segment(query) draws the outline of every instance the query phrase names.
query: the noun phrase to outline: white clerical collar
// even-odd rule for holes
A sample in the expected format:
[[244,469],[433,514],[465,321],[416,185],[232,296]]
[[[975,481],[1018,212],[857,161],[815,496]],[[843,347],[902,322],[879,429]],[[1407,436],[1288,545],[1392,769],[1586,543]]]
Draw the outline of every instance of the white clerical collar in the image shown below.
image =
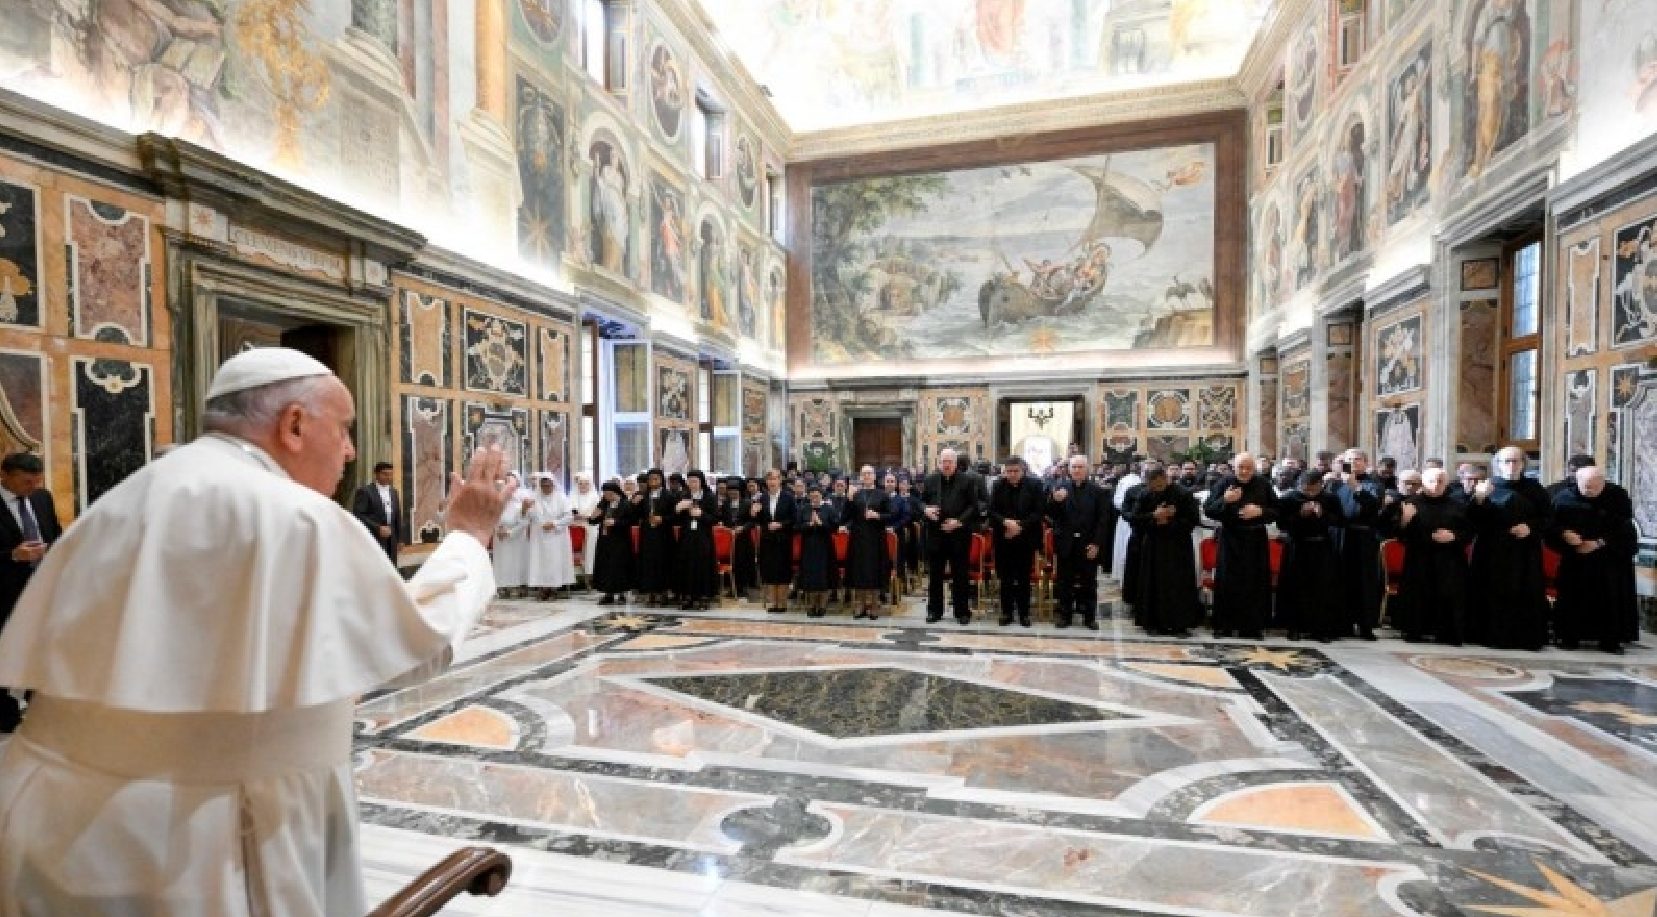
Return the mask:
[[291,480],[291,476],[262,448],[248,441],[230,434],[221,432],[212,432],[204,435],[204,438],[216,439],[239,449],[246,455],[266,470],[287,479]]

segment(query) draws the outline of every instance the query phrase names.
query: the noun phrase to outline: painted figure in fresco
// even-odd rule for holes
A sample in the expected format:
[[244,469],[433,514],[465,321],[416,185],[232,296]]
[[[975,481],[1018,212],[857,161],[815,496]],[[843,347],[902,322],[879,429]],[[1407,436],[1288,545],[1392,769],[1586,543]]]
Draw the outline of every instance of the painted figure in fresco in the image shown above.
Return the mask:
[[721,328],[729,327],[730,320],[724,300],[726,275],[723,255],[724,249],[717,230],[711,222],[705,220],[701,227],[702,244],[699,259],[701,298],[701,317]]
[[668,138],[677,138],[681,122],[685,99],[684,82],[677,62],[666,46],[657,46],[652,55],[650,65],[650,75],[653,111],[658,124]]
[[1469,73],[1468,102],[1472,128],[1471,172],[1481,174],[1494,156],[1528,131],[1530,23],[1523,0],[1478,0],[1470,11],[1467,50]]
[[1300,183],[1295,222],[1290,248],[1294,269],[1294,283],[1297,290],[1309,283],[1319,267],[1317,260],[1317,248],[1320,230],[1318,205],[1320,198],[1315,174],[1307,174]]
[[1395,85],[1392,110],[1394,114],[1386,188],[1389,207],[1395,217],[1413,208],[1426,184],[1431,154],[1428,96],[1426,90],[1427,60],[1423,58],[1410,65]]
[[1334,236],[1336,260],[1340,260],[1365,248],[1365,227],[1367,216],[1366,154],[1364,149],[1366,129],[1362,120],[1355,120],[1348,129],[1346,141],[1337,151],[1331,163],[1335,194]]
[[738,318],[741,335],[751,338],[756,337],[756,308],[759,294],[757,277],[754,272],[752,249],[745,247],[741,250],[738,283]]
[[623,273],[628,243],[628,223],[625,167],[614,147],[599,141],[591,150],[592,172],[589,182],[590,212],[592,223],[592,258],[595,264],[619,274]]
[[785,293],[782,272],[774,267],[767,277],[766,299],[770,306],[770,339],[772,347],[780,349],[783,347],[786,328]]
[[684,221],[676,194],[656,183],[652,183],[652,193],[656,203],[657,231],[654,241],[651,274],[654,292],[675,300],[683,300],[686,283],[684,249],[685,242]]

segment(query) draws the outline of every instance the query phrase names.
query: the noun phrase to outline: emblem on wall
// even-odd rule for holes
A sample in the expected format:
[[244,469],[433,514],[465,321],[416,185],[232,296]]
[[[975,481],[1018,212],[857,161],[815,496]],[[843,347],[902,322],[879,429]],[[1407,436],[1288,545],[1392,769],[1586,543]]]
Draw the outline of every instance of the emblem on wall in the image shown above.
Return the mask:
[[1147,425],[1153,429],[1178,428],[1188,428],[1190,424],[1189,403],[1189,392],[1185,390],[1161,390],[1150,392],[1147,399]]
[[526,396],[527,350],[527,335],[524,323],[466,309],[465,314],[465,340],[467,361],[466,388],[476,391],[488,391]]
[[1615,236],[1615,259],[1612,320],[1612,346],[1619,347],[1645,343],[1657,338],[1657,253],[1653,249],[1657,242],[1657,218],[1630,225],[1618,230]]
[[1376,393],[1382,397],[1421,389],[1422,342],[1422,319],[1416,315],[1379,329],[1376,336],[1378,347]]
[[39,305],[40,267],[38,197],[35,189],[0,179],[0,323],[30,326],[37,326],[41,323]]
[[[936,433],[943,436],[966,436],[971,434],[971,403],[969,398],[961,397],[945,397],[936,399]],[[944,448],[946,444],[940,444],[940,448]]]
[[688,372],[679,368],[663,365],[658,367],[658,413],[662,418],[677,420],[691,420],[689,394],[690,378]]

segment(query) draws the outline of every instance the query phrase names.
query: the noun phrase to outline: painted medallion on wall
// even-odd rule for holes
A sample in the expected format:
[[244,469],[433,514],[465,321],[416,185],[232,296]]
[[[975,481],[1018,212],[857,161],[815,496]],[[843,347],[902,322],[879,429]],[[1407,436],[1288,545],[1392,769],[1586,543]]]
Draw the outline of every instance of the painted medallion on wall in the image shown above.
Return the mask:
[[536,38],[544,44],[551,45],[555,43],[562,29],[564,17],[563,0],[518,0],[518,7],[527,25]]
[[[1657,237],[1657,218],[1622,227],[1615,235],[1615,271],[1613,280],[1612,345],[1618,347],[1647,343],[1657,338]],[[1653,62],[1657,65],[1657,52]]]
[[1149,393],[1147,399],[1147,425],[1152,428],[1186,428],[1190,426],[1189,402],[1189,392],[1185,390],[1157,390]]
[[1466,56],[1461,62],[1461,92],[1460,155],[1470,178],[1482,175],[1492,159],[1526,134],[1530,126],[1531,56],[1532,30],[1528,0],[1474,0],[1466,4],[1459,23],[1460,47]]
[[1311,17],[1313,21],[1308,24],[1294,46],[1289,71],[1290,105],[1296,129],[1296,140],[1311,122],[1316,111],[1320,70],[1319,24],[1316,17]]
[[520,256],[530,263],[542,267],[559,268],[566,244],[565,113],[561,104],[521,77],[518,81],[516,155],[523,198],[518,210],[518,246]]
[[746,135],[738,137],[735,147],[735,176],[739,199],[745,209],[752,210],[757,202],[759,177],[757,156],[754,142]]
[[38,195],[33,188],[0,179],[0,323],[30,326],[41,325],[39,297],[41,254],[39,232]]
[[944,436],[967,436],[972,434],[972,413],[971,400],[966,397],[942,397],[935,400],[936,420],[935,433]]
[[878,359],[961,358],[1052,352],[1207,346],[1214,342],[1215,145],[1194,144],[1054,161],[858,179],[813,188],[811,346],[819,363],[842,364]]
[[619,144],[607,130],[600,130],[587,150],[588,178],[588,253],[594,265],[619,276],[626,276],[631,243],[628,198],[631,182],[631,173]]
[[1378,347],[1376,393],[1382,397],[1413,391],[1421,387],[1422,347],[1420,315],[1415,315],[1377,330],[1376,338]]
[[679,137],[687,100],[686,81],[677,57],[666,44],[658,43],[651,50],[648,61],[648,78],[651,91],[650,104],[653,120],[657,128],[668,141],[676,141]]
[[662,418],[677,420],[690,420],[690,377],[688,372],[678,367],[663,365],[658,367],[658,413]]
[[727,252],[723,233],[718,224],[711,218],[704,218],[700,224],[698,231],[699,251],[698,255],[699,309],[701,318],[721,329],[730,329],[731,317],[727,301]]
[[679,303],[684,303],[687,281],[686,247],[688,230],[683,193],[654,172],[650,176],[650,284],[652,292]]
[[1412,213],[1429,198],[1433,148],[1431,110],[1431,44],[1425,44],[1417,54],[1408,60],[1388,84],[1389,118],[1387,165],[1384,184],[1388,222],[1393,224]]
[[527,395],[528,338],[524,323],[466,309],[464,314],[465,328],[466,388],[475,391],[489,391],[523,396]]

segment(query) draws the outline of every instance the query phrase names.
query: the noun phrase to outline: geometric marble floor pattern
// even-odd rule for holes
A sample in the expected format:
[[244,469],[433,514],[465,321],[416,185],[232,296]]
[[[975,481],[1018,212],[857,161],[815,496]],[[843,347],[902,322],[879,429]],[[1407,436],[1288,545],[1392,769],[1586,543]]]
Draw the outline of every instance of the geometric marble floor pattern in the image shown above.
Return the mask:
[[1112,619],[1099,632],[925,624],[915,609],[871,623],[762,614],[737,603],[696,615],[608,609],[577,598],[550,604],[500,603],[455,668],[420,687],[368,696],[359,709],[356,742],[365,870],[372,897],[382,897],[456,846],[486,842],[513,855],[516,875],[500,899],[457,899],[455,914],[1099,914],[1235,915],[1246,917],[1487,914],[1640,917],[1657,916],[1657,654],[1518,653],[1405,645],[1153,640]]

